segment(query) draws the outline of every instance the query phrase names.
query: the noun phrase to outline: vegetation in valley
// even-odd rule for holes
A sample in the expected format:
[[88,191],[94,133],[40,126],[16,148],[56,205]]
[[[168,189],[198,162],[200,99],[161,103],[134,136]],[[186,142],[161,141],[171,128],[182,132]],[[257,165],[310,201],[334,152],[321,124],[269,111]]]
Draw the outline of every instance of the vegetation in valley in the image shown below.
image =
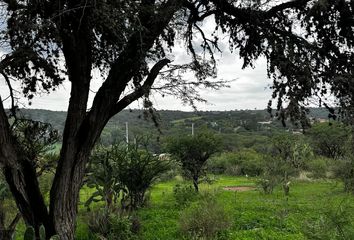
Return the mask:
[[[267,238],[352,239],[351,197],[354,191],[354,170],[352,128],[353,124],[354,92],[353,88],[354,10],[353,0],[140,0],[133,1],[111,0],[39,0],[35,1],[13,0],[0,0],[0,76],[7,90],[0,95],[0,166],[1,170],[0,225],[2,237],[11,239],[16,228],[17,238],[34,239],[125,239],[207,239]],[[266,111],[244,111],[185,113],[176,111],[157,114],[153,101],[155,95],[172,96],[195,109],[196,103],[205,101],[199,90],[219,90],[228,86],[231,80],[218,77],[218,56],[227,52],[240,56],[243,68],[254,68],[258,60],[264,58],[272,92]],[[58,89],[66,81],[69,85],[67,113],[21,110],[21,98],[31,105],[34,98]],[[329,128],[316,122],[323,120],[310,118],[309,108],[312,102],[328,110],[328,119],[340,121]],[[133,117],[125,111],[134,101],[141,101],[143,111],[132,111]],[[188,55],[183,62],[174,59],[179,53]],[[195,193],[190,191],[187,179],[192,177]],[[92,89],[95,79],[103,83],[96,89]],[[132,126],[129,136],[124,129],[124,124]],[[140,136],[149,140],[147,145],[139,143]],[[149,124],[141,124],[140,118],[152,120]],[[329,205],[323,210],[323,201],[329,197]],[[201,176],[205,176],[205,185],[201,186]],[[159,219],[155,226],[151,219]],[[184,136],[172,142],[177,135]],[[324,109],[314,109],[322,114]],[[305,222],[299,220],[300,213]]]

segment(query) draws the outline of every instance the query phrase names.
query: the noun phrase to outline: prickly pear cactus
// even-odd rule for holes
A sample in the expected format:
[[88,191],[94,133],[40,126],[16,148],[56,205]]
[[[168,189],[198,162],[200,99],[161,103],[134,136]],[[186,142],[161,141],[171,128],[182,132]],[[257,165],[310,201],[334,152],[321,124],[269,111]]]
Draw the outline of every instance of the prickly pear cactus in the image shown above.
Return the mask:
[[46,240],[46,234],[45,229],[43,225],[41,225],[39,229],[39,232],[40,240]]
[[51,237],[50,240],[60,240],[59,236],[57,235],[55,235]]
[[24,240],[35,240],[35,229],[31,226],[27,227],[27,228],[24,235]]
[[[24,240],[36,240],[35,234],[35,230],[32,226],[28,226],[26,230],[24,236]],[[46,233],[45,229],[43,225],[41,225],[39,229],[39,234],[40,240],[46,240]],[[50,240],[60,240],[59,236],[57,235],[55,235],[51,237]]]

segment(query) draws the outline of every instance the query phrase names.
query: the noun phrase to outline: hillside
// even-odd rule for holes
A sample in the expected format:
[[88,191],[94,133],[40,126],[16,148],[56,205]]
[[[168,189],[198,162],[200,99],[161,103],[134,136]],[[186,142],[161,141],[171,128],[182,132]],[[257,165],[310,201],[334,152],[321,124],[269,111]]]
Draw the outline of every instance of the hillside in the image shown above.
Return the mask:
[[[116,141],[121,141],[125,139],[126,127],[126,123],[128,123],[129,131],[129,138],[132,139],[140,135],[150,136],[156,139],[174,134],[181,134],[190,133],[193,123],[195,131],[202,128],[207,128],[216,132],[227,135],[241,134],[244,135],[268,135],[272,132],[277,131],[297,131],[296,127],[289,123],[284,129],[281,122],[271,117],[269,113],[265,110],[246,110],[224,111],[210,111],[188,112],[165,110],[157,112],[158,125],[157,127],[151,117],[141,110],[124,110],[111,119],[104,130],[101,137],[102,142],[106,144]],[[47,122],[51,124],[62,133],[64,127],[66,112],[35,109],[22,109],[21,112],[25,117],[38,121]],[[309,116],[321,119],[326,119],[328,114],[325,109],[320,109],[312,109]]]

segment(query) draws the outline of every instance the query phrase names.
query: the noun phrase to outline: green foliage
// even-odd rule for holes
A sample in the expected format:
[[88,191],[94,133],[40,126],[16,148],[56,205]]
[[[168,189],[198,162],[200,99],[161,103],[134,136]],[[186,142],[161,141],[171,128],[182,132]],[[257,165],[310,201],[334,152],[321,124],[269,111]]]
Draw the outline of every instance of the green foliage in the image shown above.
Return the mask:
[[327,174],[327,173],[330,169],[330,167],[331,161],[328,159],[324,157],[317,156],[313,158],[306,162],[306,170],[309,171],[310,171],[310,177],[315,179],[326,178]]
[[15,131],[14,133],[21,147],[29,161],[37,161],[39,157],[48,152],[52,147],[59,139],[59,134],[57,130],[53,128],[50,124],[26,119],[20,119],[16,121],[14,127]]
[[31,226],[27,227],[27,228],[24,235],[24,240],[35,240],[35,229]]
[[116,163],[111,154],[111,149],[99,146],[95,149],[91,155],[91,160],[88,166],[87,171],[87,186],[96,190],[86,201],[85,206],[90,210],[90,205],[94,202],[104,201],[106,208],[112,208],[114,203],[116,203],[120,195],[120,193],[123,188],[122,184],[118,180],[116,172]]
[[169,161],[166,159],[161,159],[157,156],[155,156],[143,146],[145,145],[139,146],[139,140],[136,144],[129,144],[128,146],[118,145],[113,145],[111,152],[112,158],[115,159],[115,167],[117,179],[126,189],[126,194],[123,199],[127,201],[125,204],[127,208],[135,209],[143,205],[145,200],[145,193],[160,176],[169,169]]
[[[36,240],[35,231],[35,230],[32,226],[28,226],[30,227],[27,227],[25,232],[24,235],[24,240]],[[43,225],[41,225],[39,229],[39,240],[46,240],[46,233],[45,229]],[[57,235],[52,235],[49,240],[59,240],[59,236]]]
[[263,156],[252,149],[243,149],[237,152],[231,152],[221,153],[220,155],[212,157],[208,163],[208,170],[215,174],[225,174],[233,176],[247,175],[250,176],[259,176],[263,171],[262,167],[263,167]]
[[269,154],[265,155],[264,160],[263,173],[261,179],[257,182],[267,194],[271,193],[276,185],[282,184],[285,194],[288,195],[290,188],[290,178],[298,176],[301,170],[305,168],[305,164],[313,155],[311,147],[301,137],[290,134],[281,134],[273,137],[272,140],[272,148]]
[[351,134],[351,128],[339,122],[332,122],[330,123],[316,123],[306,132],[306,136],[310,138],[314,151],[318,154],[325,157],[336,159],[344,156],[348,149],[347,149]]
[[186,185],[182,185],[178,184],[174,186],[173,191],[174,196],[177,206],[181,207],[185,207],[197,198],[197,195],[195,191],[192,186]]
[[88,222],[90,230],[92,234],[100,239],[114,240],[118,239],[123,240],[131,240],[136,239],[132,230],[132,223],[129,217],[124,216],[119,214],[110,212],[106,210],[101,211],[97,211],[92,213],[89,218]]
[[4,201],[7,198],[11,197],[11,193],[9,189],[8,185],[5,180],[5,178],[1,172],[0,173],[0,201]]
[[349,240],[354,239],[354,222],[353,207],[347,202],[349,201],[345,199],[344,201],[340,202],[340,204],[336,204],[332,202],[328,203],[319,217],[311,219],[305,222],[303,226],[303,232],[306,238],[310,240],[328,239],[339,240]]
[[135,209],[143,205],[146,199],[145,196],[147,191],[154,181],[156,181],[163,173],[169,169],[169,161],[166,159],[161,159],[149,152],[145,145],[139,145],[139,140],[134,144],[116,144],[109,147],[99,147],[92,155],[92,160],[88,172],[88,187],[95,187],[96,191],[92,195],[87,201],[85,205],[89,207],[92,202],[105,201],[107,208],[112,208],[120,197],[123,208]]
[[338,158],[334,167],[334,176],[341,180],[344,184],[344,190],[347,192],[354,193],[354,156],[350,155],[339,159]]
[[279,180],[278,177],[267,174],[258,180],[257,183],[261,188],[265,194],[269,194],[273,193],[274,188],[279,184]]
[[166,147],[169,153],[171,153],[174,158],[181,163],[182,169],[187,177],[193,179],[193,184],[196,191],[198,191],[199,178],[205,174],[205,165],[207,160],[214,154],[220,151],[222,146],[222,142],[220,137],[211,133],[211,132],[204,131],[196,134],[195,136],[189,135],[180,136],[174,137],[169,139]]
[[222,205],[218,203],[214,196],[206,195],[199,201],[193,204],[182,212],[179,223],[181,232],[186,236],[188,236],[193,239],[205,238],[206,239],[214,239],[220,234],[228,229],[231,225],[231,221],[228,214],[227,214]]

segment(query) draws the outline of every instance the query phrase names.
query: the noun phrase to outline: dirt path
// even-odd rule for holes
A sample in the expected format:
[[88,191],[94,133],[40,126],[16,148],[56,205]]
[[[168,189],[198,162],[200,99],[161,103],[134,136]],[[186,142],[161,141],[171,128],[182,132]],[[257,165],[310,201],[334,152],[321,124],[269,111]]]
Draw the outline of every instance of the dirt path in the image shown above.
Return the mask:
[[226,186],[228,187],[224,187],[223,189],[229,191],[236,191],[240,192],[247,191],[255,190],[257,188],[250,186]]

